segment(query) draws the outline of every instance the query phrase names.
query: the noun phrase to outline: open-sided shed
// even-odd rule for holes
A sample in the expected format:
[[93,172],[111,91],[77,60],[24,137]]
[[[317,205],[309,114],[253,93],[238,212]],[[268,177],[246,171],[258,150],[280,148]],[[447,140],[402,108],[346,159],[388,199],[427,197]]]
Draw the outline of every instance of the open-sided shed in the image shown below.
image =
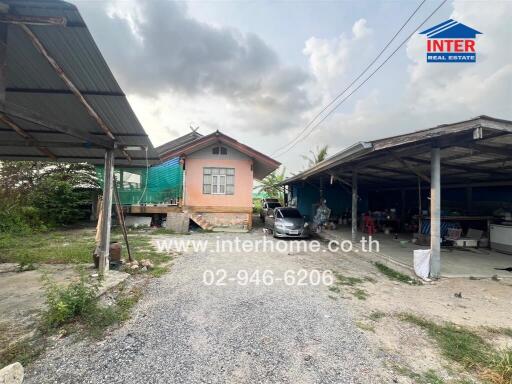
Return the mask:
[[293,186],[308,184],[317,186],[321,189],[326,185],[336,182],[351,190],[352,196],[351,206],[352,216],[352,237],[355,241],[357,231],[358,187],[381,192],[396,190],[404,191],[416,188],[430,188],[430,229],[432,256],[431,276],[439,276],[440,270],[441,206],[440,188],[464,188],[502,186],[512,185],[512,122],[485,116],[480,116],[469,120],[451,124],[447,124],[411,133],[368,142],[360,142],[338,153],[313,167],[286,180],[283,185]]
[[67,162],[85,162],[105,165],[104,211],[102,216],[104,220],[100,257],[102,269],[108,268],[108,248],[110,237],[110,217],[111,213],[113,168],[114,163],[127,166],[145,166],[159,160],[146,133],[139,122],[101,54],[77,9],[74,5],[58,0],[6,0],[0,2],[0,160],[47,160]]

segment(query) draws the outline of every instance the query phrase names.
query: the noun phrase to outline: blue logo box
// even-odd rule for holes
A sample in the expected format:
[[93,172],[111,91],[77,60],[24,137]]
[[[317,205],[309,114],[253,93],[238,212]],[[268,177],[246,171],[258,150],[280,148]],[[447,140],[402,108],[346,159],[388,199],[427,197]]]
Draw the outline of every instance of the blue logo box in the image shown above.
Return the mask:
[[476,53],[427,53],[427,62],[432,63],[430,62],[436,63],[434,62],[443,63],[472,63],[476,62]]

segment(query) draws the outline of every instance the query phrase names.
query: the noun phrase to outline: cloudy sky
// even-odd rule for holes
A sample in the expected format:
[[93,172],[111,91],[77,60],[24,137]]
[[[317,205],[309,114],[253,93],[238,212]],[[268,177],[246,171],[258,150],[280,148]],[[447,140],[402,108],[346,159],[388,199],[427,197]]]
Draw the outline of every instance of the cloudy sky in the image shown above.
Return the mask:
[[[206,134],[218,129],[242,142],[270,155],[297,136],[316,113],[351,82],[377,54],[419,4],[420,0],[366,1],[180,1],[151,0],[143,1],[109,0],[103,1],[73,0],[81,12],[92,34],[140,120],[156,146],[189,132],[189,125],[200,126],[199,132]],[[304,165],[299,156],[318,146],[329,145],[330,155],[354,143],[416,130],[484,114],[512,120],[512,1],[449,1],[425,24],[423,30],[451,17],[484,33],[477,38],[477,64],[429,64],[425,62],[425,37],[416,33],[379,72],[328,118],[290,151],[276,158],[291,171],[301,170]],[[440,4],[441,0],[427,0],[387,52],[391,52],[404,39]]]

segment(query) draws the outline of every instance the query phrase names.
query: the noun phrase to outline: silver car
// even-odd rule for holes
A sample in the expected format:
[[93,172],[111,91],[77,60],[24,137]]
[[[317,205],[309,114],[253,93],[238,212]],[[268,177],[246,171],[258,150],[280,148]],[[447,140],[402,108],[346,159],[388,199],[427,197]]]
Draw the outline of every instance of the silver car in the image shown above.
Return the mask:
[[270,214],[266,216],[265,223],[265,227],[272,230],[274,237],[283,237],[306,238],[310,236],[309,224],[301,214],[297,208],[277,207]]

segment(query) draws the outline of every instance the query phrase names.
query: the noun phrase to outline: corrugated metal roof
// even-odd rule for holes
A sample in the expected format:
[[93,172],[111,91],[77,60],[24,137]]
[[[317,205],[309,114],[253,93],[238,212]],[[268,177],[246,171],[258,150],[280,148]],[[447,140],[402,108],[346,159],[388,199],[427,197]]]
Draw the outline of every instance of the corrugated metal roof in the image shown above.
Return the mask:
[[[7,55],[6,113],[13,122],[25,131],[36,141],[46,143],[50,142],[84,144],[67,147],[60,145],[48,147],[61,161],[87,161],[93,163],[103,163],[104,150],[95,147],[90,141],[99,138],[106,142],[112,142],[94,119],[88,113],[77,97],[73,94],[46,59],[35,47],[27,34],[19,25],[8,23]],[[20,16],[66,17],[67,26],[29,25],[30,29],[48,52],[83,95],[85,99],[100,117],[115,137],[116,146],[134,145],[148,147],[147,156],[151,164],[159,159],[150,141],[106,63],[77,9],[74,5],[58,0],[29,1],[24,0],[5,0],[9,7],[9,14]],[[27,147],[27,142],[9,126],[0,122],[0,138],[2,142],[18,141],[17,149],[13,154],[12,147],[0,146],[0,159],[11,159],[15,153],[18,159],[34,160],[47,158],[40,150]],[[146,164],[146,151],[128,151],[134,162],[130,163],[121,151],[116,151],[116,164],[140,166]],[[14,110],[35,113],[42,121],[51,123],[49,127],[15,117]],[[56,131],[55,125],[68,129],[71,135]]]
[[512,175],[512,121],[498,119],[486,116],[480,116],[473,119],[373,141],[365,144],[358,143],[332,156],[311,168],[284,181],[280,185],[287,185],[305,180],[335,175],[341,177],[350,178],[355,169],[361,182],[381,187],[417,183],[417,173],[430,177],[430,150],[432,146],[439,146],[441,150],[442,176],[443,182],[453,183],[468,180],[483,182],[492,181],[509,182]]

